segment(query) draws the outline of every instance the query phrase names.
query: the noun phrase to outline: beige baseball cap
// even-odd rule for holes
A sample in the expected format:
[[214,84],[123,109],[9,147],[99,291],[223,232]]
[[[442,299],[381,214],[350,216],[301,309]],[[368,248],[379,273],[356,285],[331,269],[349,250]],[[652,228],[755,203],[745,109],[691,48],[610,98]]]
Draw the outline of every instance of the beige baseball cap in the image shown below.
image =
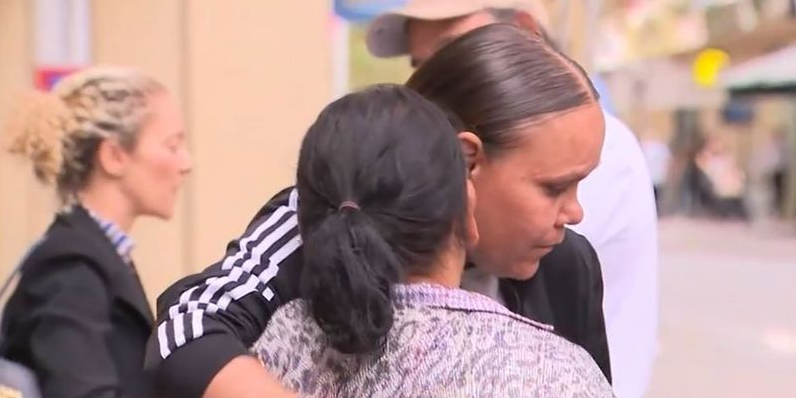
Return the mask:
[[547,26],[547,12],[539,0],[408,0],[404,6],[395,9],[376,18],[367,28],[366,39],[367,48],[374,56],[384,58],[408,54],[408,39],[406,33],[406,23],[409,19],[432,20],[441,20],[459,17],[492,8],[526,10],[543,27]]

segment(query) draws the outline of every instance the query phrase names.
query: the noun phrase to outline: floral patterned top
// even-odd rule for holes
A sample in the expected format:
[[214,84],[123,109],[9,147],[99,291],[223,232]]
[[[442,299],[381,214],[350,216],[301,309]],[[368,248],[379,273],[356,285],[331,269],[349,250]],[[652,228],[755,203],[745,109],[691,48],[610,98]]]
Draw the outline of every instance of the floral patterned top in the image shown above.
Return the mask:
[[538,323],[514,314],[488,297],[475,293],[428,284],[397,285],[394,290],[394,322],[382,352],[364,355],[348,355],[336,351],[325,342],[324,333],[313,319],[307,301],[296,300],[280,308],[274,315],[265,331],[251,349],[270,372],[278,377],[285,386],[308,398],[345,397],[399,398],[420,397],[543,397],[613,397],[611,387],[586,351],[554,334],[551,326]]

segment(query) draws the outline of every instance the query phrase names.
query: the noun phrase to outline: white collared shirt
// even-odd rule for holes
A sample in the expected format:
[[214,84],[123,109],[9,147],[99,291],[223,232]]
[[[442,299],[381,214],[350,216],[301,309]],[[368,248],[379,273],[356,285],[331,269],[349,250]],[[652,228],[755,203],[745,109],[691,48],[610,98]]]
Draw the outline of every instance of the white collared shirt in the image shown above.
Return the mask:
[[582,222],[571,228],[587,237],[594,247],[601,262],[604,285],[604,310],[614,388],[619,398],[641,398],[647,390],[656,354],[658,319],[657,256],[657,217],[650,175],[638,141],[626,125],[605,111],[606,130],[600,165],[579,186],[579,198],[585,214]]

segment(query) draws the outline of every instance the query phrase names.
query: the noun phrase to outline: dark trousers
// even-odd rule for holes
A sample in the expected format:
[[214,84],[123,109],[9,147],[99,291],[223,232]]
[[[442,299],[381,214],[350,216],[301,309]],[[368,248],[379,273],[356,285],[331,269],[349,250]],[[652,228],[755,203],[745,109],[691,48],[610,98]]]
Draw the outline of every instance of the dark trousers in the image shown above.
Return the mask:
[[781,214],[784,210],[785,194],[785,188],[786,174],[784,170],[778,170],[771,174],[771,179],[774,191],[774,204],[777,214]]

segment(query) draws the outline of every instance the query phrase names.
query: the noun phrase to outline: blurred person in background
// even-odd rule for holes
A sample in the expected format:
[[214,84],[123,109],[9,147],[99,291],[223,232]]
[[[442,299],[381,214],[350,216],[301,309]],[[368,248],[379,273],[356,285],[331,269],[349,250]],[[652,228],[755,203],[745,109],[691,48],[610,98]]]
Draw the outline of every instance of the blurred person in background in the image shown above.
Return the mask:
[[3,342],[0,351],[3,357],[27,367],[35,372],[44,398],[117,397],[151,398],[155,394],[143,371],[145,344],[154,326],[153,315],[131,257],[133,242],[129,235],[138,216],[153,216],[164,220],[172,217],[178,192],[191,167],[180,111],[163,85],[135,70],[115,67],[93,67],[65,77],[48,93],[34,94],[14,116],[9,128],[12,138],[10,152],[30,158],[36,178],[54,186],[62,206],[44,235],[30,250],[21,263],[21,278],[7,305],[2,322]]
[[667,181],[667,176],[671,159],[671,153],[668,145],[656,137],[650,136],[640,142],[649,169],[653,184],[656,207],[660,214],[661,209],[660,202],[664,196],[663,191]]
[[[309,129],[303,141],[298,162],[297,187],[301,201],[297,217],[304,245],[305,268],[301,278],[302,297],[278,309],[253,349],[269,371],[305,398],[334,396],[383,398],[444,397],[612,397],[611,388],[587,351],[556,335],[545,325],[517,316],[489,297],[460,289],[468,248],[478,246],[479,234],[475,215],[479,206],[473,185],[480,171],[468,172],[462,148],[477,149],[482,143],[476,135],[453,128],[446,113],[413,91],[402,86],[382,85],[351,94],[329,105]],[[439,67],[448,69],[448,62],[458,61],[465,68],[491,64],[480,59],[515,40],[529,41],[528,34],[511,25],[489,25],[461,37],[439,53]],[[600,113],[586,87],[571,87],[572,92],[582,91],[584,103],[561,101],[572,108],[526,120],[531,129],[514,131],[516,145],[544,145],[545,136],[569,132],[547,130],[551,123],[569,123],[569,118],[600,118]],[[534,272],[536,265],[530,262],[499,273],[523,279]],[[601,123],[595,123],[577,134],[598,144],[602,135]],[[527,101],[543,109],[555,91],[542,91]],[[594,167],[599,157],[599,144],[592,151],[579,153],[580,160]],[[552,79],[557,61],[535,70],[540,80]],[[434,84],[417,74],[408,86]],[[529,52],[546,50],[538,37]],[[493,152],[494,162],[510,162],[510,151],[503,159]],[[474,43],[487,44],[474,52]],[[563,238],[563,223],[556,233]]]
[[[424,75],[408,85],[447,110],[484,142],[481,148],[465,152],[472,162],[475,191],[483,193],[476,212],[481,240],[469,253],[474,269],[489,278],[469,278],[461,287],[484,293],[514,313],[553,326],[557,334],[586,349],[610,381],[610,365],[602,307],[602,278],[596,253],[586,239],[564,226],[578,223],[582,216],[577,197],[578,182],[592,171],[554,148],[564,146],[568,155],[601,148],[603,143],[569,136],[577,131],[587,132],[604,124],[604,117],[598,104],[599,97],[578,65],[550,47],[535,53],[521,43],[486,54],[475,64],[467,54],[418,69],[414,76]],[[161,295],[158,301],[158,330],[151,340],[146,365],[155,372],[159,392],[170,397],[237,397],[260,396],[276,382],[249,352],[251,345],[261,336],[275,310],[299,296],[299,283],[305,260],[296,215],[302,201],[294,188],[288,188],[266,203],[241,237],[229,245],[226,256],[203,272],[183,278]],[[521,145],[510,138],[535,127],[530,118],[560,134],[539,134],[545,144]],[[572,102],[598,112],[589,121],[572,121],[584,114]],[[539,69],[551,63],[556,66],[549,78],[538,78]],[[531,101],[538,95],[549,95],[550,101]],[[565,80],[567,84],[548,86],[549,81]],[[526,45],[530,46],[532,33],[528,33]],[[506,64],[507,56],[518,62]],[[561,113],[560,117],[539,115]],[[541,275],[531,278],[541,268]],[[516,273],[524,269],[533,273]]]
[[710,213],[711,209],[715,208],[715,199],[710,181],[709,179],[697,162],[699,156],[704,150],[708,141],[707,135],[702,132],[702,127],[697,127],[694,134],[692,134],[693,138],[689,145],[684,145],[680,153],[679,157],[683,164],[682,178],[680,182],[681,188],[681,205],[686,214],[691,217],[703,216]]
[[746,188],[746,175],[739,167],[735,158],[728,147],[726,142],[716,135],[710,135],[695,159],[696,165],[705,177],[705,189],[708,190],[706,203],[708,212],[713,216],[722,219],[746,219],[747,214],[744,199]]
[[[623,398],[635,398],[643,396],[648,386],[656,353],[658,317],[657,272],[657,224],[653,185],[638,141],[632,132],[617,118],[605,112],[606,131],[600,166],[580,184],[579,195],[585,215],[583,221],[573,228],[587,237],[599,256],[605,283],[604,313],[611,359],[611,373],[616,394]],[[412,65],[421,66],[438,50],[455,38],[475,28],[498,22],[512,23],[546,37],[546,12],[537,0],[409,0],[404,6],[378,18],[368,27],[367,40],[369,51],[378,58],[409,55]],[[549,286],[546,292],[555,293]],[[549,271],[542,266],[542,273]]]
[[770,183],[773,194],[773,198],[772,205],[774,209],[774,213],[780,216],[785,214],[786,197],[788,192],[787,187],[789,179],[789,171],[794,159],[794,155],[792,152],[792,145],[789,140],[787,127],[781,126],[775,130],[767,142],[764,149],[765,174]]

